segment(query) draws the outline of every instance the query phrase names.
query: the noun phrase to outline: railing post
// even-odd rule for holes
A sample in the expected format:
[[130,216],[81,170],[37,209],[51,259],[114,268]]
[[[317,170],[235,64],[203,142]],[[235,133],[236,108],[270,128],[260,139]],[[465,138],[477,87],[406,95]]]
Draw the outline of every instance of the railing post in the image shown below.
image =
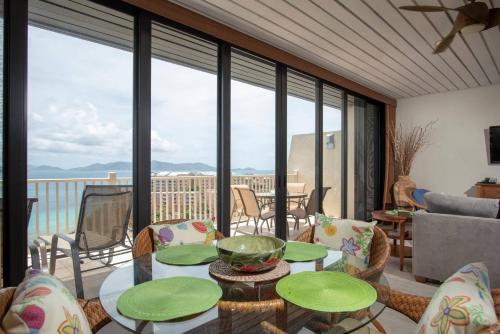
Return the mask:
[[108,184],[112,185],[117,184],[117,173],[115,172],[108,172]]

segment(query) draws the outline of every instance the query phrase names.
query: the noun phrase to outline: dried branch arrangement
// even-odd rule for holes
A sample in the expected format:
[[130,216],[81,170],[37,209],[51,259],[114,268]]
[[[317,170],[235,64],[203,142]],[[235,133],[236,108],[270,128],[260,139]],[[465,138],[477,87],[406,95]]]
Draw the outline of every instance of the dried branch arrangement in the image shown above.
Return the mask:
[[389,133],[392,139],[395,163],[395,168],[398,176],[408,176],[410,173],[412,165],[417,153],[421,151],[426,146],[429,144],[429,136],[433,126],[438,121],[435,120],[428,123],[424,126],[415,126],[407,132],[403,131],[401,123],[394,131],[390,129]]

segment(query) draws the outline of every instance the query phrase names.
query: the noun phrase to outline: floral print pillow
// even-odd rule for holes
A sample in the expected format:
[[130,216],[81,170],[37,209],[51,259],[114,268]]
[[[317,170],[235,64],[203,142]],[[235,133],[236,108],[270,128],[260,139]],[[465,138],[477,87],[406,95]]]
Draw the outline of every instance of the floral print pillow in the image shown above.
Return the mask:
[[469,334],[476,333],[496,323],[497,321],[494,304],[490,291],[490,286],[488,272],[486,266],[482,263],[473,263],[465,266],[445,281],[435,293],[429,305],[417,326],[416,334]]
[[314,239],[316,243],[320,243],[334,250],[339,250],[343,252],[342,260],[338,265],[342,266],[343,270],[350,274],[356,274],[368,268],[371,244],[374,233],[373,232],[376,222],[367,223],[367,222],[345,219],[338,219],[317,213],[316,218],[315,235]]
[[81,334],[92,333],[84,312],[76,300],[62,283],[56,278],[52,276],[33,269],[29,269],[25,279],[17,288],[10,308],[3,320],[2,325],[7,333],[25,334],[43,334],[47,333],[54,334]]
[[155,249],[156,250],[169,246],[187,244],[210,244],[215,238],[215,229],[212,220],[208,219],[203,221],[193,220],[175,224],[151,225],[150,228],[152,230]]

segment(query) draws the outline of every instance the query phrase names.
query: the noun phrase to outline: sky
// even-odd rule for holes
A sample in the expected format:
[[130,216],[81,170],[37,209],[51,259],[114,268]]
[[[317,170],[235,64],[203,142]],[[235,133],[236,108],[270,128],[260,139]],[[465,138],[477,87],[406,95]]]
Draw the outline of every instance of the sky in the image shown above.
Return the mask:
[[[78,167],[96,163],[132,160],[132,136],[133,56],[130,52],[30,26],[29,30],[28,81],[28,165],[49,165],[64,168]],[[152,148],[152,159],[175,163],[200,162],[216,166],[216,75],[159,60],[152,59],[152,122],[151,126]],[[249,167],[264,170],[274,170],[274,120],[275,92],[233,80],[231,85],[231,168]],[[314,133],[314,103],[293,97],[288,97],[288,144],[293,134]],[[325,107],[324,120],[325,131],[340,130],[340,111]]]

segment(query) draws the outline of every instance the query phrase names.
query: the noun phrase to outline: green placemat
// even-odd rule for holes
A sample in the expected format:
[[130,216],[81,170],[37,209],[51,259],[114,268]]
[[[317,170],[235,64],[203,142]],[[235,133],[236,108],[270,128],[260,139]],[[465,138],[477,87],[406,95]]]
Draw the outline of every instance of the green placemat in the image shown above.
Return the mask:
[[366,282],[353,277],[347,274],[338,272],[303,272],[291,275],[280,280],[276,287],[277,293],[284,299],[303,308],[324,312],[350,312],[359,310],[370,306],[376,301],[377,295],[376,290]]
[[286,248],[284,253],[283,260],[291,262],[303,262],[312,261],[316,260],[321,259],[327,256],[327,250],[325,246],[316,244],[300,242],[287,242]]
[[126,291],[118,298],[117,307],[120,313],[125,316],[135,320],[160,321],[165,321],[183,317],[203,312],[208,310],[214,306],[222,296],[222,290],[218,285],[211,281],[206,279],[191,277],[182,277],[180,276],[155,280],[138,285]]
[[215,246],[199,244],[190,244],[186,245],[170,246],[158,251],[156,254],[156,260],[165,264],[180,265],[193,265],[212,262],[218,258],[218,254]]

